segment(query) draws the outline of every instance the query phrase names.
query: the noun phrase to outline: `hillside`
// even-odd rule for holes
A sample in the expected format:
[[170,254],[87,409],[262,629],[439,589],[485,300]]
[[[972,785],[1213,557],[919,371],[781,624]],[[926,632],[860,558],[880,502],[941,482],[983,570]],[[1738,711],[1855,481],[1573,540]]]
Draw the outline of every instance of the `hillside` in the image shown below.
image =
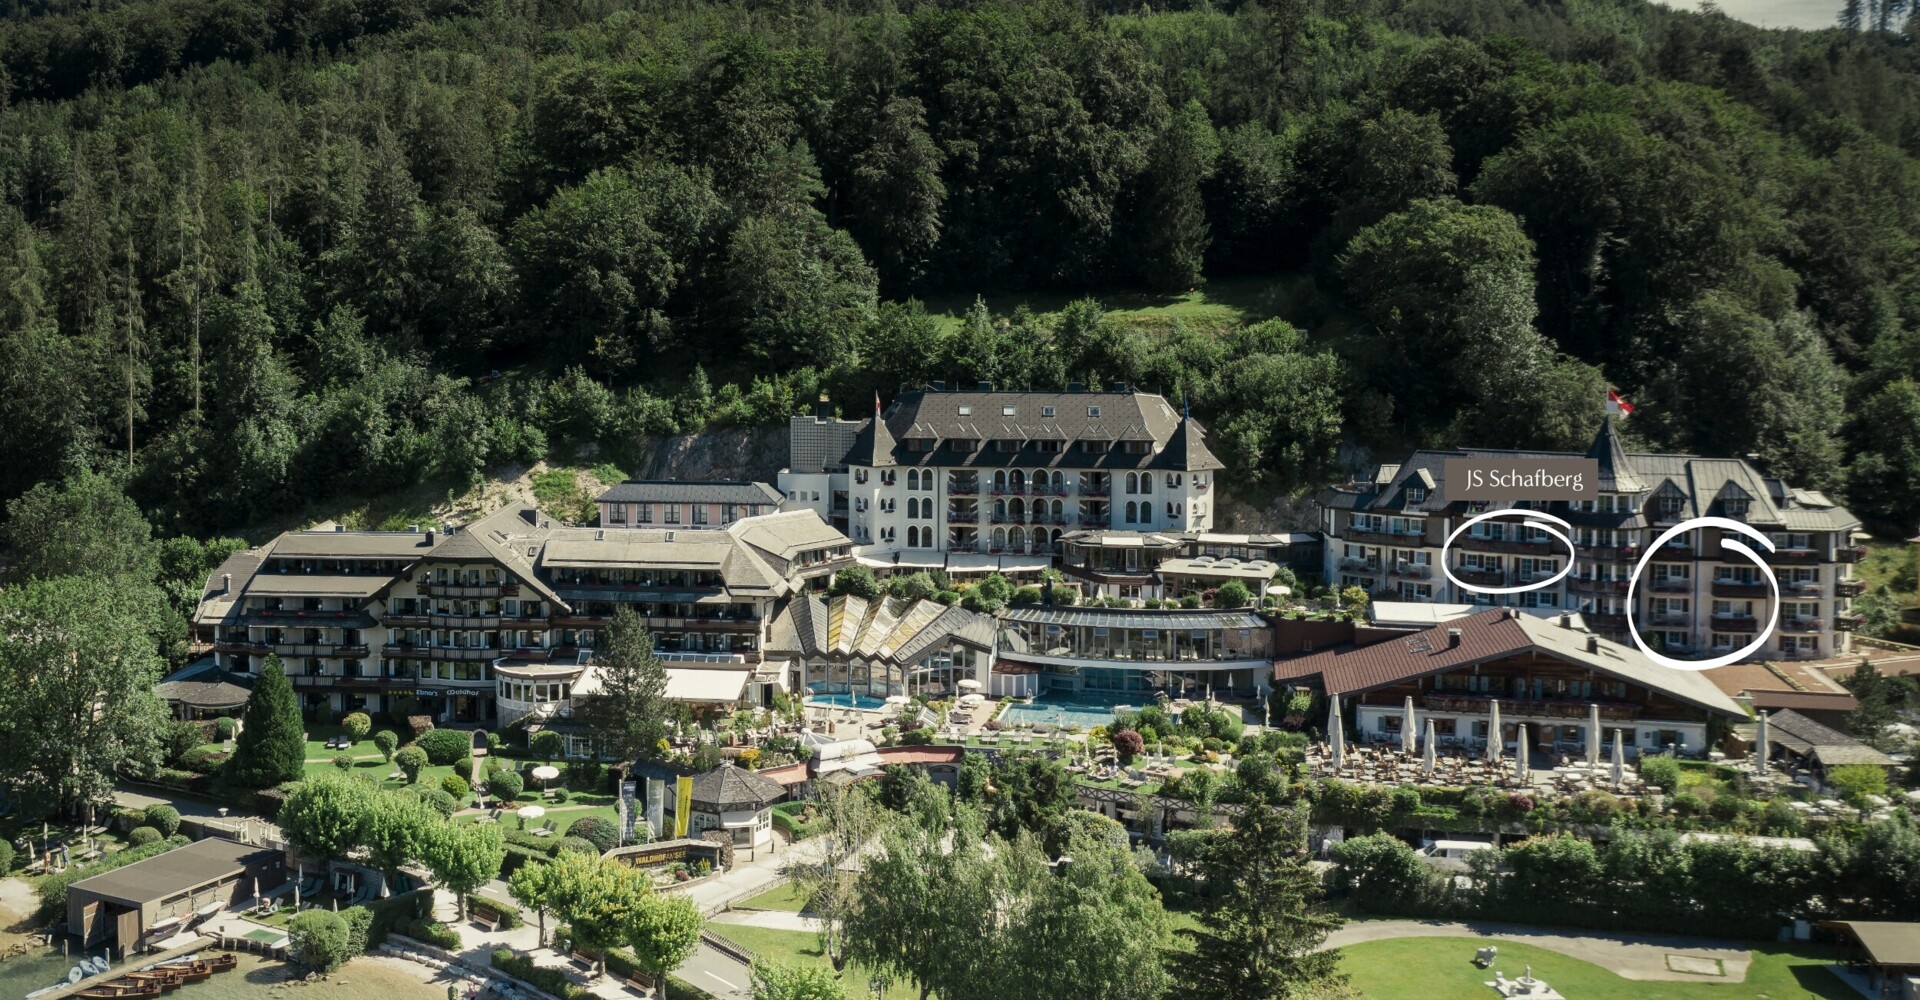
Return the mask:
[[84,466],[113,473],[163,533],[201,535],[386,504],[357,498],[462,495],[499,469],[647,465],[650,439],[713,429],[775,426],[826,397],[844,413],[928,379],[1040,386],[1120,380],[1181,399],[1209,423],[1238,493],[1256,504],[1342,477],[1354,455],[1432,444],[1571,448],[1587,441],[1611,386],[1641,407],[1628,430],[1645,447],[1757,457],[1797,485],[1834,491],[1888,535],[1920,523],[1920,259],[1920,75],[1904,24],[1786,33],[1632,0],[1293,0],[1265,5],[1073,7],[1048,0],[952,5],[557,3],[134,0],[85,9],[14,4],[0,32],[0,412],[0,500]]

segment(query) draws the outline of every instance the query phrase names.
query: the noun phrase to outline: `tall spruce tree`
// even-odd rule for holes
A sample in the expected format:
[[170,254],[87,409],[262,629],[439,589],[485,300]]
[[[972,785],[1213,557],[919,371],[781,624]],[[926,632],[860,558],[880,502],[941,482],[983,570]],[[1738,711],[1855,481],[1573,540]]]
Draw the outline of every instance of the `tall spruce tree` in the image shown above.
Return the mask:
[[277,656],[270,656],[245,708],[243,729],[236,739],[234,758],[227,770],[232,780],[246,787],[264,788],[300,778],[304,772],[304,731],[294,693]]
[[594,658],[600,672],[601,690],[581,707],[585,723],[605,752],[627,761],[658,755],[658,745],[665,735],[668,704],[665,699],[666,675],[664,666],[654,652],[652,637],[641,618],[628,607],[621,607],[615,615]]

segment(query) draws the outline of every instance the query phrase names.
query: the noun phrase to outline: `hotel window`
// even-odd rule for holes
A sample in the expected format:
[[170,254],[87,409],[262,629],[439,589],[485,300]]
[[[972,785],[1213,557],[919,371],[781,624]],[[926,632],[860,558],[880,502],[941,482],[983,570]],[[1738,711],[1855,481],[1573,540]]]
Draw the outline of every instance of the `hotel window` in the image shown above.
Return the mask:
[[1174,502],[1169,502],[1166,506],[1166,516],[1170,519],[1178,519],[1181,515],[1181,505]]
[[1098,406],[1087,406],[1087,416],[1092,417],[1097,417],[1101,416],[1101,408]]
[[1425,488],[1420,486],[1410,486],[1407,491],[1407,501],[1408,505],[1415,505],[1423,503],[1426,500],[1427,492]]
[[1674,494],[1663,494],[1658,500],[1659,512],[1663,518],[1675,518],[1679,517],[1685,505],[1685,496]]
[[667,524],[680,524],[680,505],[677,503],[667,503],[664,521]]
[[614,524],[625,524],[627,521],[627,505],[622,503],[614,503],[608,505],[610,518],[610,522]]
[[961,405],[957,407],[957,412],[959,416],[970,416],[972,411],[971,406],[969,405]]
[[1128,440],[1123,443],[1123,452],[1129,454],[1147,454],[1151,452],[1152,442],[1148,440]]
[[1110,442],[1102,440],[1081,440],[1082,450],[1088,453],[1096,453],[1094,454],[1106,453],[1110,447]]
[[995,450],[1004,453],[1013,453],[1018,452],[1021,448],[1022,442],[1012,439],[995,439]]
[[1042,417],[1055,417],[1055,407],[1048,405],[1042,407]]
[[696,504],[692,506],[692,515],[694,524],[703,525],[709,523],[709,507],[705,504]]
[[1012,416],[1016,415],[1017,409],[1014,405],[1009,404],[1002,406],[1002,416]]
[[1063,442],[1057,439],[1043,439],[1038,442],[1038,450],[1042,453],[1051,454],[1062,452]]
[[1726,515],[1733,517],[1745,517],[1748,513],[1750,500],[1743,498],[1729,498],[1723,502]]

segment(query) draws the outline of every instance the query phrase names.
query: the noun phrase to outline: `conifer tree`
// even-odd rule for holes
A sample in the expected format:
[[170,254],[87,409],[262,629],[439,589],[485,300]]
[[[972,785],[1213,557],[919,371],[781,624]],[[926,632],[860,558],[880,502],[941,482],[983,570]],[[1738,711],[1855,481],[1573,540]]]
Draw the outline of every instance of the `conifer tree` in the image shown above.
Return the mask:
[[294,693],[277,656],[270,656],[245,708],[243,729],[236,739],[234,758],[227,771],[233,780],[246,787],[264,788],[300,778],[304,772],[304,731]]

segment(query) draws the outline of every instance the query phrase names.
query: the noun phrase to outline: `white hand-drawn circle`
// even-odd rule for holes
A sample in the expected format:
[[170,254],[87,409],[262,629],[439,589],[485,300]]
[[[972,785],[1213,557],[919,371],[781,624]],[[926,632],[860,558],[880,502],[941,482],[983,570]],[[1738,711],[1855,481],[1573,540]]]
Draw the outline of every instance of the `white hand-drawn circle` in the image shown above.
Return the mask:
[[[1565,534],[1549,525],[1556,524],[1571,531],[1571,523],[1554,516],[1533,510],[1516,508],[1491,511],[1477,515],[1462,522],[1443,541],[1440,556],[1442,570],[1447,580],[1460,589],[1481,594],[1510,594],[1535,590],[1555,585],[1571,572],[1575,563],[1575,546],[1569,534]],[[1567,564],[1560,572],[1548,579],[1513,587],[1484,587],[1466,583],[1452,575],[1448,554],[1451,545],[1466,529],[1479,522],[1506,517],[1519,517],[1521,526],[1534,527],[1564,543],[1567,549]]]
[[1643,554],[1630,576],[1627,597],[1627,627],[1632,641],[1639,650],[1655,662],[1675,669],[1701,671],[1737,662],[1755,649],[1763,648],[1777,626],[1780,596],[1779,583],[1770,566],[1752,549],[1737,539],[1727,538],[1720,543],[1723,549],[1742,554],[1758,568],[1769,586],[1775,614],[1769,615],[1765,626],[1754,641],[1741,649],[1713,658],[1694,661],[1675,659],[1653,651],[1638,632],[1634,619],[1634,596],[1638,581],[1648,562],[1666,542],[1677,535],[1699,527],[1719,528],[1748,536],[1758,542],[1771,554],[1776,550],[1774,544],[1766,535],[1743,523],[1722,517],[1709,516],[1686,520],[1659,535]]

